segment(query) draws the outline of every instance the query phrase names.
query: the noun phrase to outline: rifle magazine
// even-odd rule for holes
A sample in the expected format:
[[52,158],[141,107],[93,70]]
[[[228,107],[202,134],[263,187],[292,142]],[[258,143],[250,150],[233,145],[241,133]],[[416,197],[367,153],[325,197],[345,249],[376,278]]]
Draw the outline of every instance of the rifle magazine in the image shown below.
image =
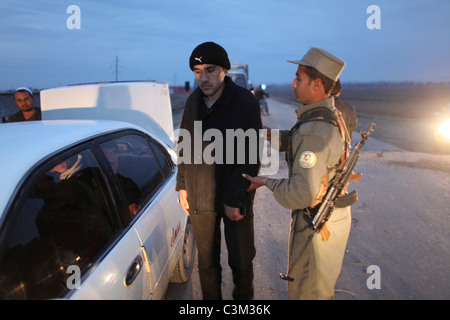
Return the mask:
[[339,208],[343,208],[352,205],[358,201],[358,195],[356,191],[352,191],[352,192],[346,195],[342,195],[337,198],[335,203],[335,207]]

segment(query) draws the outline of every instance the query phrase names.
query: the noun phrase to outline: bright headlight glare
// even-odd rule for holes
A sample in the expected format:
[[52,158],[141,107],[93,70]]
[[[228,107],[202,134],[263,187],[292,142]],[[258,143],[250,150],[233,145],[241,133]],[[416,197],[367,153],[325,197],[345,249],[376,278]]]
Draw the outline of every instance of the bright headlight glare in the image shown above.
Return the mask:
[[446,138],[449,138],[450,140],[450,119],[448,119],[441,124],[439,128],[440,133]]

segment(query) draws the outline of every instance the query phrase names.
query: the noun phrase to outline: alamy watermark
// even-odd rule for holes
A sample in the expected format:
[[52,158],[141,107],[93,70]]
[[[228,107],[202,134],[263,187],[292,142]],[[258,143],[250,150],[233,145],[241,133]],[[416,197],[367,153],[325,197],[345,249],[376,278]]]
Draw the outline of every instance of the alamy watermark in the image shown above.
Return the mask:
[[79,6],[75,5],[71,5],[67,7],[66,13],[71,14],[67,19],[66,21],[66,25],[69,30],[72,30],[77,29],[77,30],[81,29],[81,10]]
[[[75,5],[71,5],[67,7],[66,13],[71,15],[66,19],[66,25],[69,30],[77,30],[81,29],[81,10],[79,6]],[[366,25],[369,30],[381,29],[381,8],[377,5],[371,5],[367,7],[366,13],[371,15],[366,19]]]
[[371,14],[368,18],[366,22],[366,25],[369,30],[380,29],[381,29],[381,10],[379,6],[375,5],[371,5],[367,8],[366,12],[367,14]]
[[76,265],[69,265],[67,268],[66,273],[71,275],[67,278],[66,283],[66,285],[68,289],[72,290],[73,289],[80,289],[81,273],[80,267]]
[[[66,25],[69,30],[77,30],[81,29],[81,8],[77,5],[71,5],[67,7],[66,13],[71,15],[66,19]],[[367,7],[366,13],[371,15],[366,19],[366,25],[369,30],[381,29],[381,8],[377,5],[371,5]]]
[[366,273],[371,274],[366,281],[366,284],[367,288],[371,290],[376,289],[381,289],[381,270],[379,266],[375,265],[370,265],[367,269]]
[[[178,156],[178,164],[256,164],[259,162],[261,166],[260,174],[269,175],[277,173],[279,168],[279,154],[275,145],[273,149],[266,140],[267,130],[262,128],[258,130],[251,128],[245,131],[242,129],[226,129],[225,134],[216,128],[209,129],[203,132],[202,121],[194,121],[194,129],[192,133],[185,129],[179,129],[175,130],[175,135],[179,139],[174,148]],[[279,130],[271,129],[271,140],[278,145],[279,135]]]
[[[379,266],[375,265],[369,265],[366,271],[367,274],[371,274],[366,281],[366,285],[369,290],[377,289],[381,289],[381,270]],[[68,289],[72,290],[73,289],[80,289],[81,277],[81,271],[79,266],[75,265],[69,265],[67,268],[66,273],[70,274],[66,281],[66,285]]]

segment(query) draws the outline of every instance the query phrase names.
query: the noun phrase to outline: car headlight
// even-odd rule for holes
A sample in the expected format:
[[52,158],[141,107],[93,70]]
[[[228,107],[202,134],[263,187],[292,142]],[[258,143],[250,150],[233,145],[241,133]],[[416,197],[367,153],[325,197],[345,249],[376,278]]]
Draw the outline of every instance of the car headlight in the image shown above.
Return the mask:
[[445,121],[439,126],[438,132],[442,134],[443,137],[447,139],[450,139],[450,119],[449,119]]

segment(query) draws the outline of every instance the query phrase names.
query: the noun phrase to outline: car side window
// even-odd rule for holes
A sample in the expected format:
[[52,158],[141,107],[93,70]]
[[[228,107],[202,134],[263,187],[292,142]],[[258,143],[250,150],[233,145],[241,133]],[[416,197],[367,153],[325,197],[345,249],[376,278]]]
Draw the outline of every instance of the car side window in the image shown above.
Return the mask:
[[152,141],[151,142],[152,148],[155,154],[155,155],[159,162],[164,178],[168,177],[173,170],[175,166],[168,153],[158,142]]
[[137,215],[140,210],[158,190],[159,186],[163,183],[164,179],[153,151],[148,142],[144,137],[137,135],[126,135],[100,144],[100,147],[110,165],[118,183],[121,188],[121,192],[126,202],[130,215],[130,220]]
[[16,198],[7,216],[0,237],[0,299],[45,299],[61,297],[70,287],[67,282],[70,275],[68,266],[77,266],[82,274],[91,267],[99,256],[115,238],[119,228],[106,184],[98,164],[90,150],[85,150],[77,153],[52,159],[31,174]]

